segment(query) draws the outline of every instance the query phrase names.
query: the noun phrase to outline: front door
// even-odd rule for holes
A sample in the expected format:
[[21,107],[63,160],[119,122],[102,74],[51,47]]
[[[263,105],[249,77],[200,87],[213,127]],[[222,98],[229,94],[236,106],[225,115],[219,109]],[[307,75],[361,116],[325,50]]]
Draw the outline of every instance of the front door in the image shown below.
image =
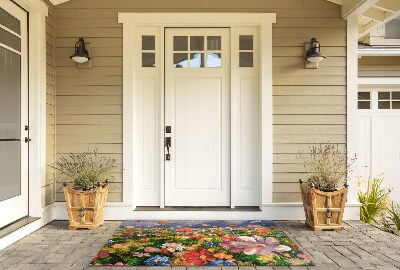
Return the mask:
[[165,158],[165,206],[230,206],[230,33],[228,28],[167,28],[165,32],[165,113],[166,137]]
[[382,184],[387,187],[391,187],[392,191],[390,195],[391,199],[400,203],[400,102],[400,89],[361,89],[358,93],[358,161],[359,175],[366,181],[370,178],[374,178],[383,175],[385,179]]
[[24,126],[28,124],[28,113],[27,54],[27,13],[12,2],[8,0],[0,0],[0,228],[1,228],[23,217],[28,215],[28,144],[24,141],[28,134],[28,127]]

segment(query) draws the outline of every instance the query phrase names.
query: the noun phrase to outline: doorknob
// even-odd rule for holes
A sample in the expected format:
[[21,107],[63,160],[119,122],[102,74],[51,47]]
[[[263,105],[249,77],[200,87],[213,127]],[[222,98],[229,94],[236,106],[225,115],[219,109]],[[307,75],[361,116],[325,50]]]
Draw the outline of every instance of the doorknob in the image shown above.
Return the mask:
[[166,137],[165,140],[165,145],[167,149],[166,159],[168,162],[171,158],[169,151],[169,149],[171,146],[171,137]]

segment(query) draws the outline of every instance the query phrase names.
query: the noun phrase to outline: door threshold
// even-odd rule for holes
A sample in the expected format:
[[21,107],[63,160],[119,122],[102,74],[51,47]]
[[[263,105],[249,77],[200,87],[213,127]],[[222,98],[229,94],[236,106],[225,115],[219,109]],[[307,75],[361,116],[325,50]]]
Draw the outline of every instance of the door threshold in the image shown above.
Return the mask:
[[137,207],[136,207],[135,211],[220,211],[241,212],[261,212],[261,211],[260,207],[256,206],[244,206],[232,208],[230,207],[208,207],[210,206],[202,207],[186,207],[182,206],[176,207],[166,207],[162,208],[155,206],[139,206]]
[[1,239],[23,227],[31,223],[40,219],[41,218],[26,216],[28,217],[24,217],[2,228],[0,228],[0,239]]

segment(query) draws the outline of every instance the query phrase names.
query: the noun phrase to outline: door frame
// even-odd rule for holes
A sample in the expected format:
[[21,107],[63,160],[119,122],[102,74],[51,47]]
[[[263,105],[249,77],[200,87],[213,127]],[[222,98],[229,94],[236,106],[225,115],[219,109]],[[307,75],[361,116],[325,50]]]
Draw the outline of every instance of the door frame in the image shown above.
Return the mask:
[[[141,116],[136,109],[141,106],[138,97],[138,90],[135,84],[136,73],[135,64],[139,60],[135,58],[135,51],[140,48],[135,48],[135,34],[137,26],[155,26],[159,27],[161,39],[164,39],[164,27],[226,27],[231,28],[241,26],[258,26],[259,30],[260,48],[259,86],[261,97],[260,101],[261,159],[260,208],[265,204],[272,203],[272,116],[273,112],[272,103],[272,24],[276,22],[276,13],[136,13],[118,12],[118,22],[123,24],[123,147],[123,202],[131,204],[133,211],[137,205],[135,200],[141,176],[141,140]],[[164,91],[164,48],[160,48],[161,58],[161,71],[160,86]],[[160,134],[160,145],[163,145],[164,131],[162,127]],[[164,192],[161,194],[160,207],[164,207]],[[235,206],[232,188],[231,193],[232,208]],[[231,186],[234,186],[235,176],[231,176]],[[159,189],[164,191],[163,180]],[[233,77],[231,76],[231,86],[234,86]],[[164,159],[163,150],[159,158]],[[161,102],[161,112],[165,111]],[[162,169],[160,179],[164,178]],[[165,99],[162,92],[161,100]],[[230,164],[235,167],[235,162]],[[231,49],[231,60],[233,51]],[[162,126],[164,125],[162,116]],[[235,133],[233,128],[231,133]]]

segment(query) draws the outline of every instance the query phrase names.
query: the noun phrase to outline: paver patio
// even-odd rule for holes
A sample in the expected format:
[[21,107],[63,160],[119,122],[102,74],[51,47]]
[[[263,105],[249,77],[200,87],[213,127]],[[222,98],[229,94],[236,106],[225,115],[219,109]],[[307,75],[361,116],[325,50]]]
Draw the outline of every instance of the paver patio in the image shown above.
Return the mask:
[[[293,240],[298,244],[303,251],[309,254],[316,266],[308,267],[299,266],[285,267],[238,267],[243,270],[270,269],[322,269],[326,270],[335,269],[379,269],[383,270],[400,269],[400,238],[396,236],[382,231],[372,226],[359,221],[346,221],[344,225],[345,229],[341,232],[328,231],[320,232],[314,232],[305,227],[302,221],[278,221],[277,223],[287,234]],[[117,221],[107,222],[99,229],[94,231],[83,230],[73,231],[67,230],[68,221],[54,221],[0,252],[0,270],[29,269],[29,270],[50,269],[74,270],[83,269],[105,270],[114,269],[128,270],[133,269],[143,269],[150,270],[154,267],[91,267],[87,265],[114,232],[121,222]],[[189,267],[192,269],[220,269],[220,267]],[[184,267],[172,267],[178,270],[186,269]],[[237,267],[222,267],[232,269],[237,269]]]

